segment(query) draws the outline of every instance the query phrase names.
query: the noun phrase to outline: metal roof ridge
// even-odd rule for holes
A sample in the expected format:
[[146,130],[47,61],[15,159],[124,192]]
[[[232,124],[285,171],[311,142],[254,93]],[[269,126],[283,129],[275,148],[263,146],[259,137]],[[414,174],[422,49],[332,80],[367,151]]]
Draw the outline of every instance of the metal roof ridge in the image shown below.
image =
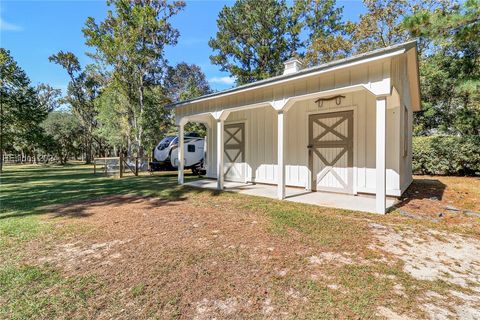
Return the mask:
[[196,102],[195,101],[231,93],[245,89],[251,88],[270,83],[274,83],[278,81],[296,77],[300,75],[305,75],[314,72],[342,65],[346,63],[361,60],[375,56],[381,53],[386,53],[403,48],[408,50],[417,45],[417,40],[416,39],[374,50],[348,57],[332,61],[315,66],[303,69],[297,72],[285,75],[280,75],[260,80],[228,89],[208,94],[198,97],[177,102],[169,104],[165,107],[171,108],[188,103]]

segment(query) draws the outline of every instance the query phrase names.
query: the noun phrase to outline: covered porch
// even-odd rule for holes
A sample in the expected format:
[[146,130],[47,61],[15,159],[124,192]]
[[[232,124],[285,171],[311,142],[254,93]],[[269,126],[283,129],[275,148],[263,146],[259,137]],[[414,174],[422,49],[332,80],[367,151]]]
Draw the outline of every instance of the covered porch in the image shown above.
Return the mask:
[[[348,194],[344,194],[323,192],[314,192],[294,187],[286,187],[284,200],[294,202],[348,210],[367,212],[375,212],[376,206],[375,196],[365,194],[356,196]],[[235,192],[248,195],[264,197],[273,199],[277,199],[277,186],[264,184],[240,183],[238,182],[224,181],[224,191]],[[186,186],[216,190],[217,188],[217,182],[212,179],[202,179],[185,183]],[[391,197],[387,197],[385,206],[390,207],[398,203],[397,199]]]
[[207,177],[214,180],[202,180],[189,183],[190,186],[230,191],[316,205],[383,214],[395,203],[394,197],[399,197],[411,183],[411,141],[412,111],[419,109],[419,99],[415,43],[410,42],[308,69],[302,69],[299,60],[287,61],[284,75],[275,77],[175,104],[176,121],[179,129],[179,149],[178,182],[184,184],[184,157],[188,149],[183,138],[185,125],[189,122],[203,122],[207,128],[207,143],[205,153]]

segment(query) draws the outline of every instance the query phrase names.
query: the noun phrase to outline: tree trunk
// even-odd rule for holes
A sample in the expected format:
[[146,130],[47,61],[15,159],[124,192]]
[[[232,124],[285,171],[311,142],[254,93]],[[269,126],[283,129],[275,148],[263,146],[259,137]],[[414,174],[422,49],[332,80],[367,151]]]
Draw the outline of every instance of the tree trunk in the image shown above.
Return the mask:
[[127,157],[131,157],[132,155],[132,139],[136,139],[136,131],[135,132],[135,136],[133,136],[132,131],[132,130],[136,130],[135,112],[131,109],[129,110],[128,117],[128,122],[129,124],[127,128],[127,134],[126,139],[127,147],[126,152],[127,150]]
[[140,77],[139,97],[140,107],[140,125],[138,129],[138,150],[137,157],[143,157],[143,127],[142,122],[144,110],[144,92],[143,79],[143,75],[141,72]]
[[87,134],[85,138],[85,164],[91,164],[92,162],[92,143],[91,126],[89,126]]
[[128,137],[127,142],[127,157],[131,157],[132,153],[132,144],[131,139],[132,138]]

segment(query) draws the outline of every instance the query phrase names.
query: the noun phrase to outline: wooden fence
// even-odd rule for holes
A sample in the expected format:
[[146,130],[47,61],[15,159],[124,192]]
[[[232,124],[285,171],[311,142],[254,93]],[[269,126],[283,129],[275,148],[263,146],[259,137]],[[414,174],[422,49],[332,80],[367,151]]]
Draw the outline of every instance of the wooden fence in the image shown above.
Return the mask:
[[134,157],[129,158],[121,156],[117,157],[113,157],[93,158],[94,174],[101,173],[108,175],[115,175],[121,178],[127,173],[131,173],[138,177],[140,171],[150,171],[149,164],[149,158],[144,158]]

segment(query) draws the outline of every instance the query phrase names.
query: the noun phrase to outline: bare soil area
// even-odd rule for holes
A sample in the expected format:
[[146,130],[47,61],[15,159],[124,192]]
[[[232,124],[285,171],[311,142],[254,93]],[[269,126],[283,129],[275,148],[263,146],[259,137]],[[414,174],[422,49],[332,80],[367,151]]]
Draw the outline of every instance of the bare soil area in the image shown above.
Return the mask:
[[416,176],[413,182],[403,195],[401,201],[397,206],[401,215],[411,219],[421,220],[436,223],[443,223],[450,226],[463,227],[464,230],[473,234],[480,234],[480,192],[480,177],[433,176]]
[[[180,315],[184,318],[209,319],[216,317],[238,317],[249,318],[253,316],[287,315],[289,310],[296,305],[300,308],[305,298],[281,280],[290,274],[294,277],[311,277],[322,267],[309,262],[309,257],[319,254],[318,249],[310,247],[301,242],[301,236],[276,237],[267,231],[265,220],[256,215],[221,207],[215,209],[194,205],[186,201],[165,202],[157,199],[132,196],[113,196],[56,208],[55,217],[62,217],[57,224],[82,224],[93,228],[84,235],[65,239],[63,243],[53,243],[46,252],[42,244],[32,243],[29,249],[37,263],[49,263],[60,268],[69,275],[95,274],[107,284],[109,293],[98,301],[91,311],[93,315],[107,318],[114,317],[128,318],[135,317],[146,318],[154,316],[162,318]],[[102,310],[102,299],[114,299],[122,306],[114,310]],[[280,289],[287,304],[275,305],[273,299]]]
[[[411,227],[398,228],[384,223],[371,222],[377,218],[345,217],[344,224],[354,223],[357,234],[339,229],[337,237],[351,240],[336,242],[323,241],[336,234],[314,237],[289,227],[285,233],[272,232],[272,222],[270,217],[252,210],[239,208],[229,197],[220,199],[209,196],[196,201],[188,200],[169,201],[137,196],[108,196],[96,200],[52,207],[52,214],[47,219],[60,228],[67,226],[81,226],[82,230],[63,237],[28,243],[26,263],[55,266],[68,276],[95,275],[104,286],[104,290],[89,301],[87,317],[124,319],[137,318],[227,319],[274,318],[371,318],[406,319],[424,318],[437,319],[480,319],[480,242],[476,239],[428,229],[420,231]],[[335,230],[335,220],[326,220],[324,228]]]
[[[376,237],[376,242],[372,245],[372,249],[377,249],[390,254],[403,262],[403,270],[417,280],[438,281],[455,286],[440,294],[432,290],[427,291],[423,297],[419,297],[418,301],[421,308],[426,311],[428,319],[480,319],[480,240],[435,230],[420,231],[409,228],[399,230],[379,224],[371,223],[372,229]],[[402,285],[398,284],[396,288],[400,294],[407,296]],[[383,314],[388,318],[387,314]]]

